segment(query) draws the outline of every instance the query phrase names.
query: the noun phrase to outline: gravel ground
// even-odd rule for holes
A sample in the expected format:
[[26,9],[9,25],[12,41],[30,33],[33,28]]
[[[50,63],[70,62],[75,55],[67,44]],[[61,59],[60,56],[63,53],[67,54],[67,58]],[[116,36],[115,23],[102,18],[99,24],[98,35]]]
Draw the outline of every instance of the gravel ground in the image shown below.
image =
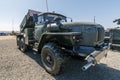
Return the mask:
[[52,76],[45,71],[42,66],[40,59],[40,55],[35,53],[34,51],[30,51],[26,53],[23,53],[17,49],[15,38],[9,38],[11,39],[4,38],[6,39],[0,39],[0,80],[120,80],[120,52],[114,51],[109,51],[108,54],[107,58],[103,58],[100,63],[101,64],[96,65],[95,67],[91,67],[91,68],[84,72],[81,69],[81,68],[84,63],[77,59],[70,59],[68,60],[64,69],[64,72],[58,76]]

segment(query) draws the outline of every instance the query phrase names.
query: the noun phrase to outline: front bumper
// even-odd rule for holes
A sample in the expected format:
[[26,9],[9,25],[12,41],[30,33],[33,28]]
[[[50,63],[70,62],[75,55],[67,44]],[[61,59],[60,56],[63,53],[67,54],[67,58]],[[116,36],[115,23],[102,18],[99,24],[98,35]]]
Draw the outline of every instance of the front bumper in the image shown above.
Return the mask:
[[83,71],[87,70],[88,68],[97,64],[103,57],[107,56],[107,52],[110,47],[111,44],[110,43],[106,45],[105,45],[100,49],[96,50],[89,55],[87,56],[85,60],[87,61],[87,65],[86,63],[82,68]]

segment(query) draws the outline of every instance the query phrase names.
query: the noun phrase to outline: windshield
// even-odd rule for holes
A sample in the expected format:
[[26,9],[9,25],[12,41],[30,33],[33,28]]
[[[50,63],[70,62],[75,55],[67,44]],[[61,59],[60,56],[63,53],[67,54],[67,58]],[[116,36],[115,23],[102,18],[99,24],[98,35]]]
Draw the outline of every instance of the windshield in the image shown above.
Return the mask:
[[105,34],[106,37],[109,37],[110,36],[110,32],[106,31]]
[[55,19],[58,18],[59,18],[61,22],[67,22],[66,17],[58,15],[52,14],[47,14],[45,18],[46,23],[48,21],[52,22],[50,23],[55,22]]

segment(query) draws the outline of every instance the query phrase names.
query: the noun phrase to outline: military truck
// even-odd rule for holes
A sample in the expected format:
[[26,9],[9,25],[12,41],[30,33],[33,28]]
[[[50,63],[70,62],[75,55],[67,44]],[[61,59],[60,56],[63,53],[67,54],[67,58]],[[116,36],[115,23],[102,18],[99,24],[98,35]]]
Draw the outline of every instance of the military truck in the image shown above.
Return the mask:
[[47,72],[52,73],[50,74],[55,75],[59,73],[63,64],[65,60],[64,57],[71,56],[79,56],[83,58],[83,59],[88,62],[82,67],[82,70],[86,70],[90,67],[95,65],[102,58],[107,55],[107,51],[109,47],[108,45],[104,44],[104,27],[99,24],[84,22],[67,22],[68,18],[69,17],[64,16],[64,15],[53,12],[40,12],[32,10],[29,10],[27,14],[23,20],[20,26],[20,33],[21,34],[17,35],[17,44],[19,49],[24,52],[27,51],[32,48],[37,50],[40,55],[41,55],[41,59],[43,66]]
[[[118,26],[119,27],[111,28],[110,31],[111,35],[112,33],[111,42],[112,40],[111,49],[113,49],[120,50],[120,27]],[[115,23],[118,25],[120,25],[120,19],[116,19],[112,22]]]
[[112,40],[111,49],[120,49],[120,27],[115,27],[117,28],[112,28],[110,31],[110,32],[112,35]]

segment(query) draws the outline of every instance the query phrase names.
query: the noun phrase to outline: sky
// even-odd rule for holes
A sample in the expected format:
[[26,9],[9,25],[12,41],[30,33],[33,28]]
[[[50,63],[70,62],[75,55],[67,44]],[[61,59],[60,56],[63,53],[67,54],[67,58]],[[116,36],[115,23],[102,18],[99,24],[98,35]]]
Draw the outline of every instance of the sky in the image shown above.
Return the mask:
[[[114,19],[120,18],[120,0],[47,0],[48,1],[49,11],[51,12],[55,11],[56,13],[60,13],[68,17],[70,17],[74,20],[73,21],[88,22],[92,22],[94,21],[94,17],[95,15],[96,22],[102,25],[106,28],[110,28],[118,26],[114,23],[113,22]],[[17,31],[19,30],[19,26],[24,17],[28,10],[29,9],[37,10],[38,11],[45,12],[47,11],[46,6],[46,0],[4,0],[0,0],[0,31],[13,31],[11,30]]]

